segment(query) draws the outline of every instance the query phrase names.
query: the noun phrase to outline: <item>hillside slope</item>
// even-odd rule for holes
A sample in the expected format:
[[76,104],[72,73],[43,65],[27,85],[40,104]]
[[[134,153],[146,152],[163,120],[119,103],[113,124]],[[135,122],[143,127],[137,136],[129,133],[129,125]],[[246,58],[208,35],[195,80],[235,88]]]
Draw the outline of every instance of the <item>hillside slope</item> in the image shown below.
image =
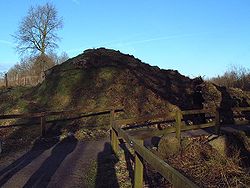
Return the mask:
[[[182,75],[174,70],[164,70],[144,63],[130,55],[124,54],[118,51],[103,48],[87,50],[83,53],[61,64],[54,67],[46,72],[46,79],[40,84],[35,87],[29,88],[20,87],[8,89],[4,89],[0,91],[0,114],[28,112],[34,112],[48,110],[68,110],[78,108],[82,111],[90,111],[97,108],[106,108],[124,106],[126,112],[126,116],[132,117],[151,114],[166,113],[173,111],[179,108],[183,110],[188,109],[192,109],[209,108],[214,111],[216,107],[226,108],[236,106],[248,106],[250,103],[250,96],[245,92],[232,88],[229,89],[220,87],[204,81],[200,77],[192,79]],[[0,132],[0,135],[10,135],[13,137],[17,135],[23,135],[29,131],[35,133],[33,139],[39,134],[39,128],[28,128],[13,129],[7,134],[5,129]],[[108,118],[101,118],[93,118],[83,123],[98,126],[101,124],[107,125],[109,122]],[[229,119],[225,113],[225,120]]]

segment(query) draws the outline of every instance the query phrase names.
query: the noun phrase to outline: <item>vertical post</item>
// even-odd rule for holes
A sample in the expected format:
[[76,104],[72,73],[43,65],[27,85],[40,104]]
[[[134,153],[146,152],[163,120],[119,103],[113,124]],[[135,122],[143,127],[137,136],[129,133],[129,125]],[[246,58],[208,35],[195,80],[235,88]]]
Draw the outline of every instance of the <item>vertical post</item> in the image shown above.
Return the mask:
[[176,123],[175,121],[176,135],[177,140],[178,138],[179,145],[180,147],[181,141],[181,130],[182,120],[182,116],[181,111],[177,110],[176,112],[175,119]]
[[3,150],[2,147],[3,147],[2,144],[2,140],[0,140],[0,154],[1,154]]
[[8,75],[9,74],[5,73],[5,87],[8,88]]
[[41,137],[44,137],[46,132],[46,116],[44,115],[42,115],[40,120],[41,130]]
[[116,155],[118,151],[118,141],[119,143],[117,133],[114,128],[115,111],[115,110],[112,109],[110,112],[110,130],[111,134],[110,132],[111,136],[111,145]]
[[112,128],[114,123],[115,115],[115,110],[112,109],[110,112],[110,128]]
[[114,153],[117,154],[118,152],[118,142],[119,142],[117,134],[115,130],[114,129],[113,127],[111,130],[111,143]]
[[215,120],[215,130],[216,134],[219,134],[220,132],[220,109],[218,108],[216,109]]
[[[135,160],[134,175],[134,188],[143,188],[143,160],[141,156],[136,152],[135,153]],[[138,140],[138,141],[143,147],[143,140]]]

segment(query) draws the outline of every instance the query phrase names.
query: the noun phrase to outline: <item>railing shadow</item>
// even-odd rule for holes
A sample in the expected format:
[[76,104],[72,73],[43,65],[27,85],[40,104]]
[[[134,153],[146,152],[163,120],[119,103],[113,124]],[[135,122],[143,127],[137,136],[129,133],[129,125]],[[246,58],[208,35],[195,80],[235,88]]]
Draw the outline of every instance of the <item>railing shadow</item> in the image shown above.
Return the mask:
[[[115,165],[118,161],[117,157],[116,157],[112,148],[110,144],[106,142],[104,147],[103,151],[98,154],[97,161],[97,172],[95,184],[95,188],[118,188],[119,186],[117,178],[115,169]],[[113,154],[113,155],[110,154],[114,153]]]

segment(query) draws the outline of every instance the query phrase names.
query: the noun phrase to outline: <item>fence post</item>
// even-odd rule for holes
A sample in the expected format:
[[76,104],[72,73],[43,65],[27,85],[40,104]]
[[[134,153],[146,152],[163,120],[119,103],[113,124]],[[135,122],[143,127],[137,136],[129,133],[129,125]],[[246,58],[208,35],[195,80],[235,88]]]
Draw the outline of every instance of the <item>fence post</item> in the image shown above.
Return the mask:
[[218,108],[216,108],[215,121],[215,130],[216,134],[219,134],[220,132],[220,109]]
[[5,73],[5,87],[8,88],[8,75],[9,74]]
[[46,116],[44,115],[42,115],[40,119],[41,133],[41,137],[44,137],[46,132]]
[[175,121],[176,135],[177,140],[178,138],[179,145],[180,147],[181,141],[181,131],[182,119],[182,115],[181,111],[177,110],[175,115],[175,119],[176,123]]
[[118,152],[118,142],[119,142],[117,134],[115,130],[113,129],[115,128],[111,128],[111,143],[114,153],[117,154]]
[[[134,188],[142,188],[143,186],[143,159],[136,151],[135,153],[135,160],[134,175]],[[143,147],[144,142],[143,140],[138,140],[138,141]]]
[[115,112],[116,111],[112,109],[110,112],[110,124],[111,144],[113,150],[116,155],[118,151],[118,145],[119,141],[118,138],[117,133],[114,128],[113,125],[114,127]]
[[2,150],[3,145],[2,144],[2,140],[0,138],[0,155],[2,153],[3,149]]

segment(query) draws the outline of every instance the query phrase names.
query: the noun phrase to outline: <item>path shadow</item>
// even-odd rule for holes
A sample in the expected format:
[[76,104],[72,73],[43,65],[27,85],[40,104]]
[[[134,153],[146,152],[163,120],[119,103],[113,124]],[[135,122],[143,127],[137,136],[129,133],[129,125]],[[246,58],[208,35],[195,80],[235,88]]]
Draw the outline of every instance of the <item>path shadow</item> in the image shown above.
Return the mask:
[[52,139],[48,141],[47,141],[43,139],[37,139],[34,144],[31,150],[29,151],[21,157],[11,164],[2,170],[0,172],[0,187],[1,187],[17,173],[28,165],[43,153],[44,151],[49,149],[55,145],[60,140],[56,139]]
[[118,161],[118,160],[110,144],[106,142],[104,148],[104,150],[98,154],[97,161],[97,172],[95,184],[95,188],[118,188],[119,186],[118,181],[116,176],[115,165]]
[[29,188],[27,187],[47,187],[52,177],[61,164],[68,155],[73,152],[77,145],[78,140],[72,135],[65,138],[54,147],[52,151],[50,156],[45,160],[41,166],[30,178],[23,187]]

